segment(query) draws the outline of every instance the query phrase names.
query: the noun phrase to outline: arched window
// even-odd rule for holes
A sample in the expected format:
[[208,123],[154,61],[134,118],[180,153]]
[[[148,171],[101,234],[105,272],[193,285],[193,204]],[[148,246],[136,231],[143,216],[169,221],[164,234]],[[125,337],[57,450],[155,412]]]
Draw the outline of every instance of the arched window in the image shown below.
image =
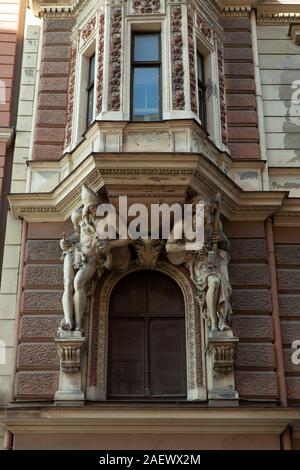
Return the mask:
[[122,399],[131,398],[139,399],[184,398],[186,394],[186,361],[184,300],[180,287],[168,276],[158,271],[148,270],[134,272],[121,279],[113,290],[110,300],[108,328],[109,332],[108,357],[108,398]]

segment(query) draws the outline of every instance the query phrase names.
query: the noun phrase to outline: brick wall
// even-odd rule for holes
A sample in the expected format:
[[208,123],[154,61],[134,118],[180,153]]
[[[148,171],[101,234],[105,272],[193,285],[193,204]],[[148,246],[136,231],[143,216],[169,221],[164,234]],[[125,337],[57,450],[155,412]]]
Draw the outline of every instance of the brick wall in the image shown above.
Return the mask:
[[232,303],[234,314],[232,319],[234,332],[240,339],[235,360],[235,371],[236,387],[242,400],[277,400],[278,396],[273,329],[269,268],[267,262],[267,250],[264,227],[263,223],[230,223],[225,228],[231,240],[231,253],[230,278],[233,289]]
[[258,124],[258,120],[256,108],[256,98],[251,33],[250,21],[249,17],[229,17],[223,19],[223,24],[225,36],[224,49],[225,73],[225,82],[227,111],[228,133],[228,144],[234,158],[239,159],[260,159]]
[[59,361],[55,345],[53,340],[62,316],[63,273],[59,240],[64,232],[69,233],[73,230],[66,224],[37,223],[28,225],[28,237],[26,249],[21,314],[19,337],[19,343],[17,359],[17,373],[15,383],[15,393],[16,399],[27,400],[52,400],[58,385],[58,379]]
[[64,145],[68,96],[70,52],[70,34],[74,21],[72,18],[45,18],[44,23],[43,50],[42,54],[40,79],[36,120],[36,132],[35,130],[33,153],[32,158],[38,160],[57,160],[61,158]]
[[289,403],[300,403],[300,366],[292,364],[292,351],[291,346],[294,340],[300,340],[300,228],[279,228],[275,229],[275,245],[279,302],[284,360],[286,379],[287,394]]

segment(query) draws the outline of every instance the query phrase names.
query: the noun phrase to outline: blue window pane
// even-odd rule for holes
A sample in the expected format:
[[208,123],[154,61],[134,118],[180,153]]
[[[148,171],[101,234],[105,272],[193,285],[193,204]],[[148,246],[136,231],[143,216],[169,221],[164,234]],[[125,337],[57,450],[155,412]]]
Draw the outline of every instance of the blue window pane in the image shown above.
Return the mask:
[[95,55],[91,57],[89,67],[89,85],[93,83],[94,82],[95,68]]
[[93,116],[94,98],[94,87],[92,87],[88,92],[87,111],[87,126],[89,126],[93,121]]
[[155,61],[159,60],[159,35],[134,35],[134,61]]
[[137,120],[152,121],[159,120],[160,116],[159,82],[159,67],[146,68],[140,67],[134,69],[133,76],[133,120]]
[[198,51],[197,56],[197,68],[198,80],[202,81],[203,83],[204,79],[204,62],[203,57]]

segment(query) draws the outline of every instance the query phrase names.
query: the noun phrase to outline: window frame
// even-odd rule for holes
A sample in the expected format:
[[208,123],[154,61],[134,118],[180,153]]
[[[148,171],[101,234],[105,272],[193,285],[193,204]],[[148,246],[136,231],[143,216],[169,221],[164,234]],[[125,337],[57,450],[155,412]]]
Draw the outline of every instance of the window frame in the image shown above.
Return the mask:
[[[130,122],[158,122],[162,121],[162,62],[161,39],[161,31],[142,31],[144,32],[136,31],[131,31],[131,43],[130,66]],[[134,68],[158,68],[159,72],[158,86],[159,88],[159,106],[158,113],[159,115],[157,120],[150,120],[134,119]],[[158,36],[158,60],[154,61],[134,61],[134,53],[135,37],[137,36]]]
[[[198,117],[201,122],[202,127],[206,130],[207,130],[207,101],[206,103],[207,98],[206,93],[207,89],[206,85],[205,62],[205,57],[198,48],[196,54],[197,76],[197,88],[198,110]],[[199,77],[198,58],[198,57],[202,58],[201,59],[201,67],[202,75],[203,76]],[[201,90],[204,100],[200,102],[200,90]],[[200,114],[200,110],[204,111],[203,112],[203,119]],[[201,105],[202,102],[202,107]]]
[[[86,129],[88,129],[93,122],[95,117],[94,115],[95,97],[95,82],[96,60],[96,53],[94,52],[88,59],[88,77],[86,91]],[[90,113],[89,100],[90,95],[91,91],[93,93],[92,108],[92,119],[89,123],[89,111]],[[91,81],[91,64],[93,59],[94,61],[94,73]]]
[[[123,401],[121,400],[132,401],[140,400],[151,401],[170,401],[179,400],[186,401],[188,392],[187,372],[188,374],[186,328],[186,308],[183,293],[179,285],[172,277],[165,273],[158,273],[154,270],[144,270],[131,272],[120,279],[111,292],[108,310],[108,333],[107,356],[106,378],[107,382],[106,397],[107,401],[114,400]],[[115,345],[114,340],[112,322],[126,322],[129,326],[130,322],[138,320],[142,326],[144,346],[142,358],[143,360],[143,392],[131,394],[125,393],[113,393],[111,378],[111,372],[113,369],[113,350]],[[152,355],[151,340],[155,337],[151,336],[151,329],[152,321],[179,320],[182,324],[180,331],[182,349],[180,358],[182,367],[181,372],[181,391],[177,393],[155,393],[152,386],[154,377],[151,365],[151,357]],[[153,292],[157,284],[152,282],[156,274],[169,278],[169,284],[176,293],[178,302],[175,310],[166,310],[154,307],[150,308],[149,297],[149,293]],[[137,306],[135,303],[135,311],[127,310],[122,302],[122,308],[115,310],[115,302],[118,297],[118,291],[122,286],[122,290],[127,287],[134,284],[135,276],[139,276],[140,282],[139,288],[142,294]],[[125,287],[123,283],[125,280]]]

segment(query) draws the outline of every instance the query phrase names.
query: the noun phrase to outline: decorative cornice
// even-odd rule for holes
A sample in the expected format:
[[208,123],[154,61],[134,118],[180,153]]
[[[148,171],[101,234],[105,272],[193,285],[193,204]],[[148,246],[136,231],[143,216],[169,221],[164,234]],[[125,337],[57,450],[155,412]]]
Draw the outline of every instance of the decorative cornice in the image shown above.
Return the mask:
[[300,23],[300,6],[299,2],[295,3],[291,2],[287,3],[280,3],[272,1],[268,1],[257,6],[257,20],[258,24],[268,24],[266,25],[275,24],[281,24]]
[[88,0],[62,0],[61,4],[58,4],[55,2],[44,0],[28,0],[28,5],[32,10],[35,16],[43,17],[43,16],[47,15],[47,17],[52,17],[50,16],[59,17],[74,16],[84,5],[88,3]]
[[300,198],[288,198],[284,200],[282,205],[279,211],[275,214],[274,219],[274,226],[287,226],[300,227]]
[[3,126],[5,127],[0,127],[0,142],[5,142],[7,147],[9,147],[12,143],[14,139],[15,135],[15,130],[13,127]]
[[250,14],[253,1],[249,0],[221,0],[223,12],[224,17],[225,16],[247,16]]
[[298,24],[291,24],[289,29],[289,33],[288,33],[291,38],[291,39],[295,44],[300,45],[300,20]]
[[89,156],[50,193],[38,193],[10,194],[8,198],[13,215],[24,219],[29,222],[63,221],[68,219],[72,211],[81,204],[80,193],[82,183],[85,183],[94,190],[97,191],[104,187],[109,197],[113,198],[117,194],[130,196],[134,194],[142,200],[146,198],[153,198],[155,203],[169,200],[184,202],[186,198],[186,194],[213,197],[220,189],[223,202],[223,214],[230,220],[264,220],[280,210],[282,204],[288,193],[280,191],[258,192],[245,192],[237,185],[220,169],[203,155],[197,154],[181,154],[165,153],[161,154],[133,153],[97,153]]
[[15,434],[34,433],[63,433],[74,434],[87,432],[92,434],[117,433],[127,434],[132,433],[151,434],[155,433],[182,434],[237,434],[280,435],[287,426],[299,427],[300,415],[299,409],[272,409],[266,408],[254,409],[249,408],[245,409],[224,408],[212,409],[202,408],[191,405],[186,406],[158,405],[154,408],[143,405],[136,406],[124,405],[111,405],[106,403],[89,407],[62,407],[56,408],[44,406],[39,408],[29,407],[20,409],[19,405],[15,408],[8,406],[0,419],[1,424]]

